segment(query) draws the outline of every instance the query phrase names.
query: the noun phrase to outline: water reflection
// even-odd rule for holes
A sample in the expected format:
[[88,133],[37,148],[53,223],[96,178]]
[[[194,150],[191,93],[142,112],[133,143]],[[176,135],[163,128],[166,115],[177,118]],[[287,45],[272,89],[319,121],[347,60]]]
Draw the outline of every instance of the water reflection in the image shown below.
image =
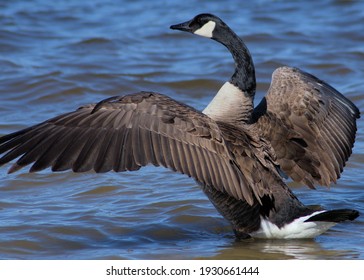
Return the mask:
[[309,239],[305,240],[257,240],[237,241],[231,245],[232,247],[220,250],[218,254],[213,257],[213,259],[288,259],[296,259],[300,260],[313,259],[329,259],[354,258],[358,258],[359,254],[353,250],[330,250],[323,248],[319,242],[313,239]]

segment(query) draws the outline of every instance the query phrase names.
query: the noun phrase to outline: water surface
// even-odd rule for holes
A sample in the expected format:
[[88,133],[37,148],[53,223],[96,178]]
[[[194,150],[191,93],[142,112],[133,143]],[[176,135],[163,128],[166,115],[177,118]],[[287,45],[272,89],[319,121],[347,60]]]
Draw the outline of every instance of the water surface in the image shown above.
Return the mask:
[[[107,97],[145,90],[159,91],[199,109],[204,108],[217,90],[231,75],[233,67],[232,59],[225,48],[210,40],[171,30],[169,26],[186,20],[201,12],[215,13],[224,19],[246,42],[254,58],[258,82],[257,103],[269,87],[272,70],[282,65],[296,66],[325,80],[347,96],[361,109],[364,105],[363,86],[364,34],[362,30],[364,19],[364,3],[359,1],[320,1],[316,3],[261,0],[242,4],[236,1],[212,2],[192,1],[116,1],[108,0],[72,1],[62,0],[51,2],[43,0],[23,1],[0,1],[0,135],[9,133],[86,104],[96,102]],[[161,168],[147,167],[138,172],[95,174],[52,173],[48,170],[35,174],[26,173],[26,169],[7,176],[6,171],[10,164],[0,168],[0,259],[7,259],[364,259],[364,219],[362,215],[354,222],[341,224],[316,239],[291,241],[261,240],[236,241],[229,225],[216,211],[193,180]],[[313,191],[301,186],[292,186],[300,199],[307,204],[320,204],[327,208],[354,208],[364,214],[363,165],[363,120],[358,120],[358,135],[353,154],[340,180],[329,189],[323,188]]]

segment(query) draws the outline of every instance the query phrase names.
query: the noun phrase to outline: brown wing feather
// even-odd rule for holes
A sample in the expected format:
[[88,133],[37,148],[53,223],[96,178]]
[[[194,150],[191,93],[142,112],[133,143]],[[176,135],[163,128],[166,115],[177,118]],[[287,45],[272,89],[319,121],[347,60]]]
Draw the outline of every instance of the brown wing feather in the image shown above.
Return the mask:
[[307,73],[295,68],[281,67],[274,71],[270,88],[258,111],[265,106],[265,112],[258,112],[259,118],[256,123],[262,133],[271,143],[276,152],[282,170],[294,180],[305,184],[314,189],[314,182],[323,185],[328,185],[339,178],[345,164],[351,154],[357,128],[356,121],[360,114],[358,108],[349,100],[336,90],[326,83]]
[[145,92],[125,96],[109,98],[95,105],[87,105],[75,111],[54,118],[34,126],[0,138],[0,153],[4,154],[0,159],[0,165],[20,157],[8,172],[13,172],[31,163],[30,171],[34,172],[50,167],[55,171],[71,169],[76,172],[84,172],[92,169],[98,172],[136,170],[148,164],[167,167],[173,170],[189,175],[204,185],[215,188],[236,198],[245,200],[251,205],[260,199],[265,194],[270,195],[271,180],[281,181],[275,172],[274,156],[267,151],[268,144],[264,144],[255,137],[256,133],[243,127],[239,128],[231,125],[216,122],[198,111],[161,94]]

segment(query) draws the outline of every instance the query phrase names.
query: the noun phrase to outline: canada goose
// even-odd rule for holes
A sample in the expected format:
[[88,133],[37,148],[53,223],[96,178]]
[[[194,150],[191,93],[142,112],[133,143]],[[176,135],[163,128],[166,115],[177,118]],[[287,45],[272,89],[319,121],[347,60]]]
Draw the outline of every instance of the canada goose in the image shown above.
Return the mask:
[[[231,82],[225,85],[203,113],[159,93],[144,92],[108,98],[97,103],[84,106],[76,110],[53,118],[41,123],[1,137],[0,142],[0,166],[19,157],[9,170],[10,174],[31,163],[30,173],[51,167],[54,172],[71,169],[75,172],[83,172],[91,170],[98,172],[136,170],[148,164],[166,167],[194,178],[201,184],[203,190],[222,215],[230,221],[238,238],[246,238],[252,236],[267,238],[310,238],[319,235],[338,222],[355,219],[359,215],[357,211],[345,209],[334,210],[312,209],[302,204],[294,195],[282,180],[276,160],[279,150],[275,151],[271,146],[269,136],[266,140],[262,134],[262,127],[271,120],[265,117],[270,112],[261,105],[257,113],[244,104],[251,101],[255,88],[254,68],[252,62],[246,67],[246,63],[237,58],[244,52],[244,59],[252,60],[244,45],[233,46],[238,49],[231,48],[230,44],[241,41],[223,22],[216,17],[207,14],[198,16],[189,22],[189,27],[193,26],[193,33],[214,38],[221,43],[227,45],[236,60],[243,63],[241,68],[239,64]],[[299,154],[294,154],[294,163],[299,164],[298,155],[306,155],[304,140],[298,138],[292,142],[302,147]],[[342,107],[347,108],[347,100],[335,91]],[[344,123],[348,125],[353,122],[350,118]],[[236,113],[235,117],[228,112],[230,109]],[[355,134],[355,120],[353,129],[350,133]],[[227,96],[226,100],[222,100],[222,94]],[[230,93],[234,102],[229,102]],[[269,98],[265,107],[269,108]],[[218,102],[223,102],[221,109]]]

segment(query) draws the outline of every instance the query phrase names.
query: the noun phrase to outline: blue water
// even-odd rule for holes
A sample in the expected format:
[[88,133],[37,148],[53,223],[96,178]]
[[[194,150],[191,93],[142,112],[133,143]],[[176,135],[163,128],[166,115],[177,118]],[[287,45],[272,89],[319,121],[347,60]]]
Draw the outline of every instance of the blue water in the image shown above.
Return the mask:
[[[266,92],[273,70],[282,65],[296,66],[325,80],[354,101],[361,111],[364,104],[363,69],[364,53],[364,2],[356,1],[267,1],[180,1],[145,1],[61,0],[53,2],[43,0],[23,1],[0,1],[0,135],[9,133],[86,104],[96,102],[107,97],[145,90],[158,91],[200,109],[204,108],[217,90],[231,75],[233,67],[232,59],[225,48],[210,40],[171,30],[169,26],[189,19],[201,12],[212,12],[225,20],[246,42],[254,58],[258,82],[257,103]],[[29,174],[24,170],[8,176],[7,165],[0,168],[0,259],[292,259],[364,259],[364,220],[363,215],[353,222],[341,224],[314,240],[281,241],[257,240],[240,242],[236,241],[229,225],[216,211],[193,180],[161,168],[147,167],[138,172],[98,174],[51,173],[48,169],[36,174]],[[316,192],[301,186],[291,185],[298,197],[306,204],[320,204],[327,208],[354,208],[364,214],[363,123],[362,118],[358,122],[358,134],[353,154],[337,184],[328,189],[319,187]]]

